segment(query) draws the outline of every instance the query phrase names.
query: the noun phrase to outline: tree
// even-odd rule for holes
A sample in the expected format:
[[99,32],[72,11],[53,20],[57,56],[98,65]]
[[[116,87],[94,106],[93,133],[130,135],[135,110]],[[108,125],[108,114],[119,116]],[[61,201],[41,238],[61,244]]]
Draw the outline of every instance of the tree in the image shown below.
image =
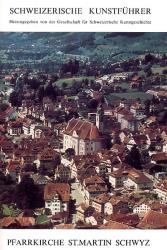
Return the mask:
[[25,175],[22,179],[20,183],[16,186],[15,197],[15,203],[16,203],[18,208],[23,209],[33,209],[38,208],[42,206],[42,200],[40,196],[40,192],[39,188],[35,185],[33,179],[31,178],[27,175]]
[[78,114],[77,111],[70,111],[68,114],[67,113],[65,118],[66,122],[67,122],[74,117],[77,118],[78,118]]
[[35,89],[34,90],[39,88],[40,84],[40,81],[35,78],[32,78],[29,82],[31,89]]
[[145,57],[145,62],[146,64],[151,62],[155,60],[155,56],[149,53],[150,54],[146,54]]
[[167,74],[167,69],[164,69],[162,72],[162,74]]
[[0,112],[4,112],[8,107],[8,104],[4,103],[1,103],[0,106]]
[[46,85],[44,91],[45,89],[45,96],[52,96],[54,89],[52,83],[50,83]]
[[14,91],[10,94],[9,99],[9,101],[13,107],[16,107],[21,106],[22,103],[21,98],[21,97],[18,92]]
[[150,113],[150,108],[151,102],[148,98],[144,103],[145,107],[145,114],[148,116]]
[[88,104],[88,108],[92,109],[96,109],[99,103],[98,100],[94,99],[91,99]]
[[40,86],[37,92],[37,97],[40,102],[43,100],[44,94],[45,93],[44,88],[43,86]]
[[6,183],[6,178],[3,172],[0,171],[0,185],[5,185]]
[[64,89],[69,85],[65,82],[62,83],[62,88]]
[[68,157],[70,157],[75,155],[75,150],[72,148],[68,148],[67,150],[66,148],[65,155]]
[[31,165],[27,165],[24,167],[24,171],[27,172],[32,172],[37,173],[37,169],[36,164],[29,164]]
[[13,185],[1,185],[0,200],[0,204],[11,204],[14,200],[14,194],[15,186]]
[[133,145],[133,146],[130,151],[128,155],[127,155],[125,160],[127,164],[128,164],[132,166],[137,169],[142,169],[141,162],[141,155],[138,148],[137,149],[137,145]]

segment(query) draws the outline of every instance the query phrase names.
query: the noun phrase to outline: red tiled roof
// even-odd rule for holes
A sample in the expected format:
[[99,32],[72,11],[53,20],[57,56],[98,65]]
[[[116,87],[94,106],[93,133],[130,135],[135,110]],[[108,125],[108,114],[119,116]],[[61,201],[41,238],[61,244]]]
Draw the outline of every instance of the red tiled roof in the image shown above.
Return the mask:
[[138,225],[138,228],[145,229],[167,229],[167,214],[165,214],[155,211],[151,210],[147,212],[144,217]]
[[57,227],[55,228],[60,229],[74,229],[75,228],[75,224],[60,224],[55,226]]
[[7,166],[7,170],[10,172],[12,172],[16,170],[16,166],[14,165],[12,160],[10,160]]
[[11,107],[9,106],[5,111],[1,112],[0,117],[0,119],[3,119],[11,115],[14,111],[13,107]]
[[110,221],[105,224],[101,226],[100,225],[100,229],[133,229],[133,227],[126,225],[126,224],[113,221]]
[[128,174],[128,177],[134,181],[134,182],[138,184],[142,184],[147,183],[145,184],[150,183],[152,183],[152,180],[151,180],[145,175],[140,171],[133,168],[133,169],[130,170]]
[[119,213],[115,214],[112,214],[110,217],[112,220],[120,223],[124,223],[131,226],[136,226],[139,222],[140,220],[138,214],[124,214]]
[[48,183],[45,187],[44,194],[44,198],[45,200],[49,200],[51,199],[56,195],[54,194],[58,194],[63,202],[65,202],[69,201],[70,197],[70,188],[69,184],[63,183]]
[[6,228],[13,224],[16,224],[23,227],[29,227],[35,225],[35,218],[31,217],[4,217],[2,221],[2,228]]
[[92,185],[97,184],[105,184],[105,182],[101,177],[96,175],[96,176],[89,177],[85,179],[85,184],[87,185],[89,185],[94,184]]
[[101,138],[99,137],[101,137],[97,127],[92,123],[90,122],[79,119],[72,118],[69,122],[66,128],[66,129],[65,133],[71,135],[72,135],[75,130],[77,134],[81,139],[96,140]]
[[130,111],[124,108],[120,108],[122,109],[117,112],[120,114],[126,116],[132,115]]
[[111,196],[105,193],[97,196],[93,199],[91,199],[95,202],[100,203],[98,204],[103,204],[109,201],[111,197]]
[[133,77],[132,80],[133,81],[138,81],[142,79],[141,76],[137,76],[137,75]]
[[167,153],[163,152],[159,152],[161,153],[154,154],[151,156],[152,160],[157,162],[158,161],[163,161],[167,160]]
[[13,77],[10,75],[6,75],[4,79],[7,81],[10,81]]
[[0,132],[5,132],[5,127],[4,129],[3,125],[0,125]]

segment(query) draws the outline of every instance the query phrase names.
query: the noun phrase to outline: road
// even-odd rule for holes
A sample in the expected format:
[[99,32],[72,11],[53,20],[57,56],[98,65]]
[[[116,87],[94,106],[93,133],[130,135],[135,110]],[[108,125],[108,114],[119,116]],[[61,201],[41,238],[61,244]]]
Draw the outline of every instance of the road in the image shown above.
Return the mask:
[[72,189],[71,195],[73,199],[76,199],[76,205],[78,205],[82,203],[83,201],[84,203],[84,198],[82,194],[81,193],[78,188],[78,184],[74,183],[71,185],[71,189]]

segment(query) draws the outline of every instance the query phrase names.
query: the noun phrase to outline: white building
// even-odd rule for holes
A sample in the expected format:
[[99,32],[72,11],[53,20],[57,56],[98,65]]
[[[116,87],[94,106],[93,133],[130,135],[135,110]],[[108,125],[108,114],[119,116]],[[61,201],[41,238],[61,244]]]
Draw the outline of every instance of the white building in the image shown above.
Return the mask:
[[157,193],[159,199],[160,198],[161,199],[162,203],[167,204],[167,186],[165,181],[164,183],[162,183],[156,186],[155,192]]
[[98,129],[93,123],[79,119],[76,119],[72,118],[69,122],[64,133],[63,142],[63,147],[64,151],[69,148],[73,148],[75,150],[75,154],[78,155],[82,155],[91,154],[98,151],[102,148],[102,139],[103,139]]
[[133,213],[137,214],[142,217],[143,216],[150,210],[151,210],[151,205],[147,202],[141,201],[143,202],[140,201],[139,203],[135,204],[135,206],[133,208]]
[[45,209],[46,208],[50,209],[53,216],[56,213],[64,212],[68,212],[69,207],[70,193],[70,187],[68,184],[64,183],[50,183],[45,186],[44,195],[45,205]]

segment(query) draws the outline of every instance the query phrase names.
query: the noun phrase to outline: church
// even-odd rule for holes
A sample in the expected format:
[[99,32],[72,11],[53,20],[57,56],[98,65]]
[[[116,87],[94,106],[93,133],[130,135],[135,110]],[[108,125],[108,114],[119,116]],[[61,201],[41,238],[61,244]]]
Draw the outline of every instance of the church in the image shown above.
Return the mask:
[[96,111],[98,112],[96,113],[90,113],[89,120],[85,120],[72,118],[68,123],[68,124],[64,133],[63,140],[63,147],[64,151],[69,148],[73,148],[75,150],[75,154],[78,155],[83,155],[92,154],[102,149],[103,137],[102,133],[103,128],[102,121],[102,114],[100,109]]

